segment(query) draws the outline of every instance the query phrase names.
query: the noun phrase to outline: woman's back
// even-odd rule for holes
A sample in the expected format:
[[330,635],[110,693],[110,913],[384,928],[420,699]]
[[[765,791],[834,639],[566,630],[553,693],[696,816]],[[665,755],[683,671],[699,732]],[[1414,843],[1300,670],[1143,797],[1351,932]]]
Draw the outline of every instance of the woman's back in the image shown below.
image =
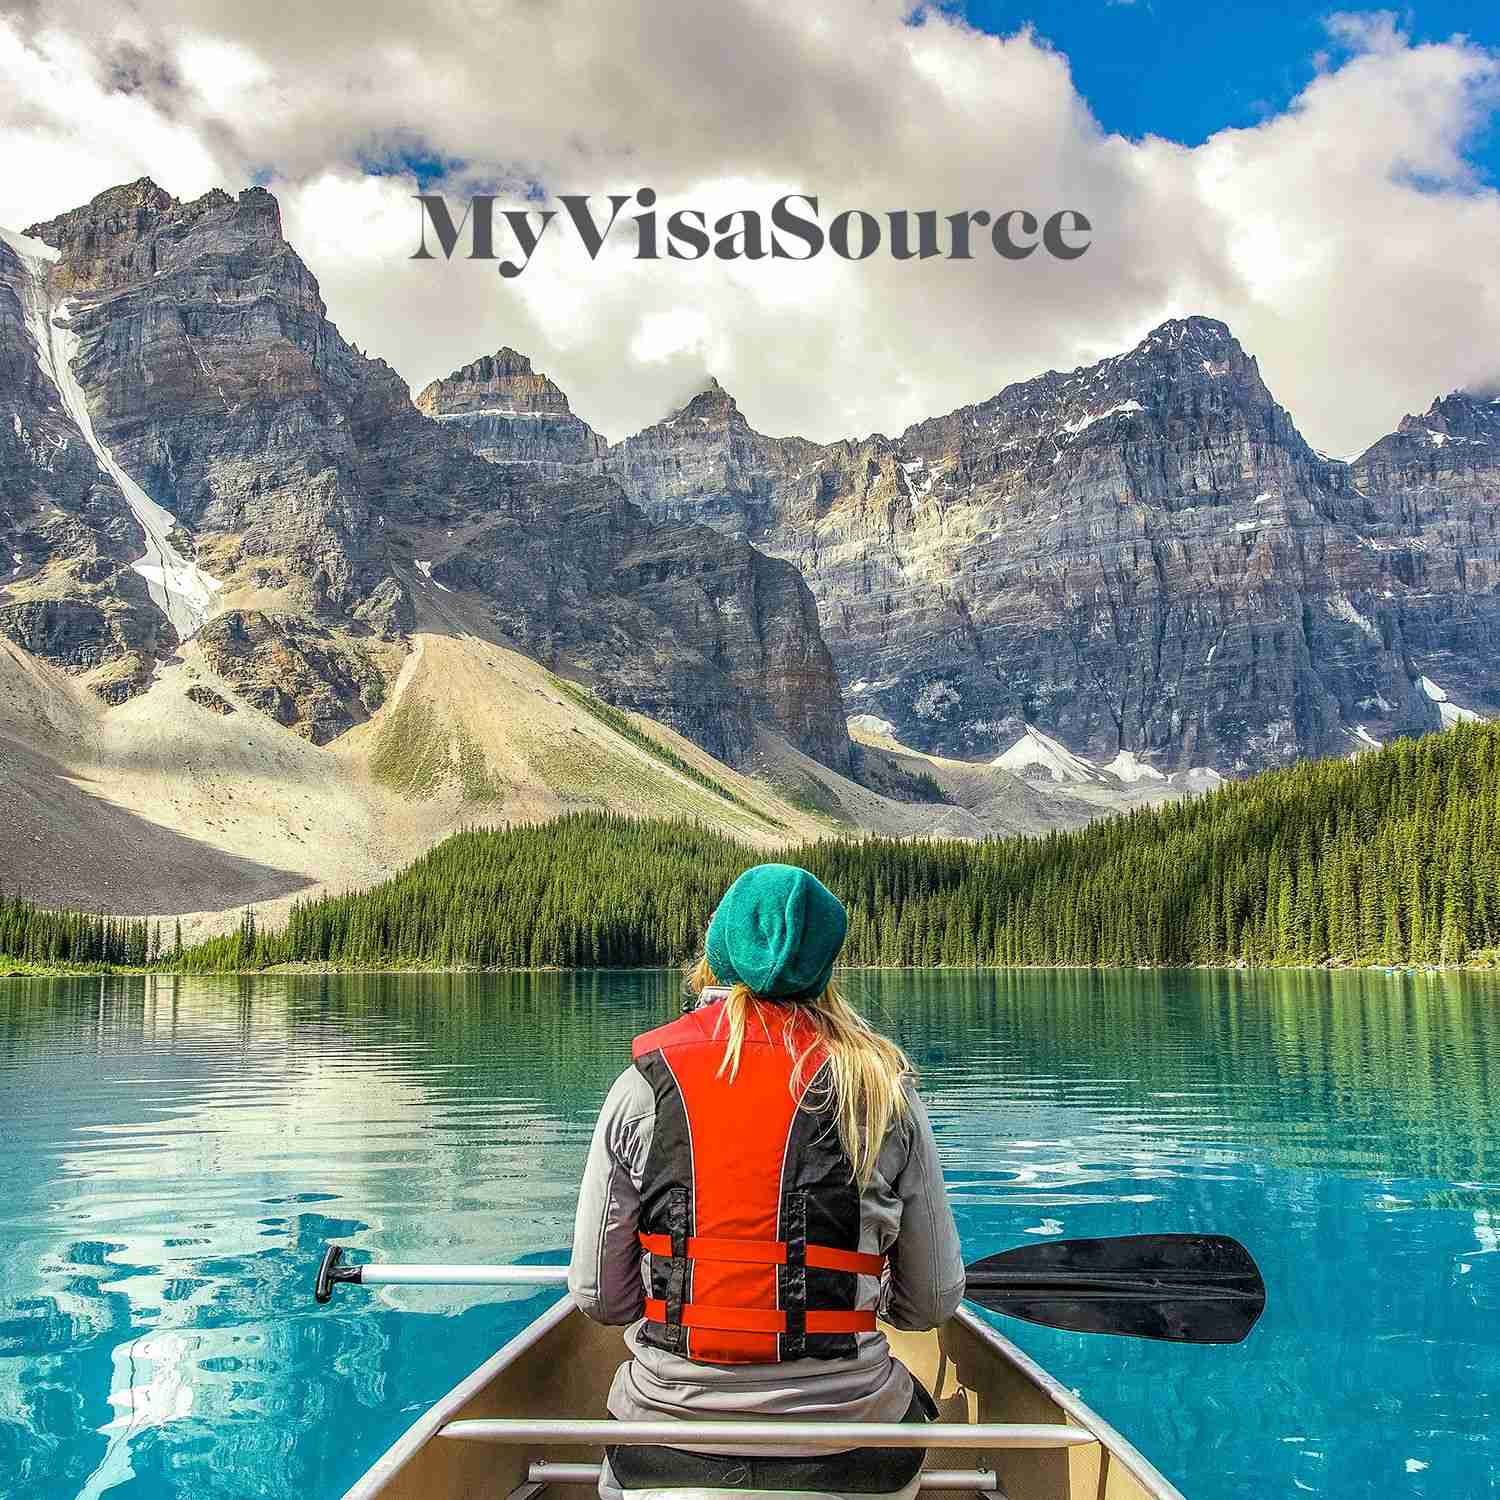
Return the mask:
[[[843,1154],[829,1151],[829,1113],[790,1109],[768,1098],[789,1070],[786,1049],[769,1040],[779,1007],[765,1007],[770,1026],[747,1045],[739,1079],[702,1079],[722,1050],[713,1030],[721,1002],[687,1017],[699,1041],[679,1022],[637,1040],[638,1063],[620,1075],[601,1109],[580,1194],[569,1287],[583,1311],[603,1323],[632,1323],[626,1340],[635,1364],[621,1366],[609,1403],[615,1418],[727,1415],[836,1416],[850,1421],[901,1421],[913,1390],[873,1323],[877,1312],[896,1328],[934,1328],[952,1316],[963,1297],[963,1263],[930,1126],[915,1090],[906,1085],[906,1112],[889,1126],[867,1182],[855,1185]],[[808,1208],[804,1247],[814,1247],[807,1272],[805,1340],[798,1344],[783,1320],[799,1299],[785,1294],[796,1269],[779,1258],[793,1247],[780,1199],[783,1166],[793,1195]],[[671,1255],[660,1236],[715,1240],[740,1241],[728,1254],[767,1254],[754,1262]],[[672,1302],[690,1308],[770,1314],[760,1334],[712,1328],[716,1314],[669,1318]],[[859,1269],[831,1269],[821,1249],[866,1258]],[[862,1316],[830,1333],[819,1316],[842,1310]],[[687,1081],[689,1107],[682,1106],[678,1077]],[[765,1235],[773,1205],[778,1235]],[[698,1089],[713,1102],[700,1113]],[[775,1193],[765,1192],[774,1165]]]
[[[580,1198],[569,1285],[584,1311],[604,1322],[633,1324],[626,1337],[633,1359],[618,1371],[609,1404],[616,1417],[743,1415],[898,1421],[912,1414],[914,1385],[876,1328],[877,1312],[897,1327],[928,1328],[947,1320],[963,1296],[963,1266],[930,1127],[898,1048],[876,1035],[839,999],[828,978],[844,933],[842,907],[811,875],[785,866],[762,866],[735,883],[717,911],[695,987],[714,977],[739,982],[703,1007],[635,1040],[632,1066],[618,1078],[600,1113]],[[776,996],[777,986],[814,986],[813,992]],[[741,977],[748,968],[765,994],[752,993]]]
[[881,1277],[881,1255],[860,1252],[860,1196],[829,1107],[807,1107],[825,1062],[815,1029],[793,1008],[755,1002],[741,1036],[732,1079],[724,1074],[726,1000],[637,1039],[634,1064],[652,1087],[655,1103],[653,1137],[641,1180],[641,1247],[650,1253],[650,1288],[642,1339],[656,1347],[712,1363],[761,1364],[800,1358],[840,1358],[854,1353],[854,1333],[874,1330],[874,1314],[856,1307],[858,1276]]

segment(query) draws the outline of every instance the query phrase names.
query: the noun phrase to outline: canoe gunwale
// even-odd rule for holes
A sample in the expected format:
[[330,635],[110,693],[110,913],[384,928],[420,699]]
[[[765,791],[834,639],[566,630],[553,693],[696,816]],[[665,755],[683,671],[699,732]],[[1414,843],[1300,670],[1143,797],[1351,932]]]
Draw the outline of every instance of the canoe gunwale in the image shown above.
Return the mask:
[[516,1361],[577,1309],[572,1297],[565,1294],[518,1332],[495,1353],[418,1417],[345,1493],[342,1500],[374,1500],[400,1468],[444,1426],[452,1414],[461,1409],[490,1383],[500,1371]]
[[1060,1407],[1071,1421],[1093,1433],[1104,1449],[1114,1453],[1147,1489],[1152,1500],[1186,1500],[1185,1496],[1127,1439],[1018,1346],[964,1303],[953,1317],[1028,1377]]

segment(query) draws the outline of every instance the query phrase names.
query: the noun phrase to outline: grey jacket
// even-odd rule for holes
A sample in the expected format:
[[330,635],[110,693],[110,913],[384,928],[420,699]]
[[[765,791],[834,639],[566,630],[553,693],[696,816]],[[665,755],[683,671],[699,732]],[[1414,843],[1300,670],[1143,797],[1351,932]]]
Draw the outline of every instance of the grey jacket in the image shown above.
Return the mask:
[[[618,1418],[794,1415],[808,1419],[900,1421],[912,1399],[911,1379],[879,1332],[858,1334],[855,1356],[839,1360],[802,1359],[767,1365],[715,1365],[693,1361],[646,1344],[638,1337],[646,1287],[644,1261],[637,1239],[641,1183],[653,1133],[655,1109],[652,1089],[633,1066],[615,1081],[600,1112],[580,1190],[569,1277],[570,1292],[587,1315],[605,1324],[632,1324],[625,1337],[633,1359],[619,1368],[610,1394],[609,1409]],[[938,1326],[954,1313],[964,1292],[963,1262],[929,1120],[919,1098],[908,1083],[909,1114],[889,1129],[872,1179],[862,1194],[859,1250],[888,1257],[887,1278],[859,1276],[857,1307],[876,1307],[894,1327],[919,1330]]]

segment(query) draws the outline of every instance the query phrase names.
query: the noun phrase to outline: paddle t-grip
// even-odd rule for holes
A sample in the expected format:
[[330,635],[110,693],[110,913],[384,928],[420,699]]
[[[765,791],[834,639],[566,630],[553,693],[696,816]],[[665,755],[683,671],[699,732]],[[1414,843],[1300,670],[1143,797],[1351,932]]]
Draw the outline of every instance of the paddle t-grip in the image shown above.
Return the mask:
[[361,1284],[362,1279],[362,1267],[355,1265],[342,1263],[343,1247],[336,1244],[330,1244],[326,1249],[317,1273],[314,1290],[315,1302],[325,1305],[332,1297],[334,1284],[341,1283]]

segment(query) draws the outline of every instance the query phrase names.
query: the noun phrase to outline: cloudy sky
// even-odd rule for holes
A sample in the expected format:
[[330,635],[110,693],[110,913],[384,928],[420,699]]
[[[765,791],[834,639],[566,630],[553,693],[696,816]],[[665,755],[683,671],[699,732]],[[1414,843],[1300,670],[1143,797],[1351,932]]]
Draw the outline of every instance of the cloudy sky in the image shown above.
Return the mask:
[[[1281,20],[1277,6],[1233,0],[1206,10],[1192,0],[924,7],[905,0],[660,0],[638,5],[577,0],[330,0],[299,7],[255,7],[240,0],[0,0],[0,224],[19,229],[144,174],[180,197],[263,182],[281,198],[286,232],[318,277],[331,314],[349,339],[390,361],[415,388],[501,343],[524,350],[565,388],[578,412],[612,438],[657,419],[714,373],[761,430],[823,438],[893,431],[1050,367],[1069,368],[1129,346],[1162,318],[1200,311],[1228,321],[1312,443],[1335,455],[1357,451],[1442,391],[1500,384],[1500,20],[1493,5],[1441,0],[1403,12],[1334,12]],[[420,232],[419,188],[460,199],[481,190],[534,209],[559,194],[657,191],[661,208],[766,209],[782,193],[817,194],[825,223],[840,210],[1082,209],[1095,231],[1082,260],[841,261],[828,252],[806,262],[638,262],[621,236],[592,263],[571,236],[545,239],[522,277],[503,281],[491,263],[410,260]]]

